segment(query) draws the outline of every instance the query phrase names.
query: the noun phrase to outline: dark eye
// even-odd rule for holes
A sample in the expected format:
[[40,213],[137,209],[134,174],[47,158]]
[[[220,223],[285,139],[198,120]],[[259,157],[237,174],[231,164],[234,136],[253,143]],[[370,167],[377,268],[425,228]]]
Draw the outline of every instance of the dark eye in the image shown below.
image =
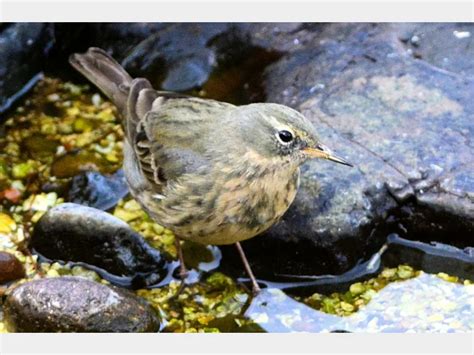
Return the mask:
[[282,142],[287,143],[291,142],[293,139],[294,138],[292,133],[286,130],[282,130],[278,132],[278,136],[279,138]]

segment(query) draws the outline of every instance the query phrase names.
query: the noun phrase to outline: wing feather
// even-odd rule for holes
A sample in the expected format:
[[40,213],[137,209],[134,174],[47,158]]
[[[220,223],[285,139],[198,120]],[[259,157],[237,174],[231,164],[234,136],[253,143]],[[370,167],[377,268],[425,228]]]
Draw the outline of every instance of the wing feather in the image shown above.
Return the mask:
[[201,137],[209,134],[213,126],[213,120],[220,118],[231,105],[215,101],[196,98],[178,94],[156,91],[152,89],[150,83],[145,79],[135,79],[132,83],[128,100],[128,113],[125,127],[127,139],[133,151],[142,175],[156,194],[162,194],[165,187],[172,181],[176,181],[182,175],[192,173],[205,173],[212,163],[206,158],[206,139],[200,139]]

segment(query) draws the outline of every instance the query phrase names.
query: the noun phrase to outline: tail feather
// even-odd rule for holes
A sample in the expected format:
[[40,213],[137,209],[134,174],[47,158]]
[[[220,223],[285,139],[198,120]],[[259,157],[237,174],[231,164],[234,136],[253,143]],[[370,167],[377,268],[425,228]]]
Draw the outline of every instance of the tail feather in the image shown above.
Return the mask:
[[132,79],[119,63],[117,62],[103,50],[99,48],[91,47],[86,53],[80,54],[72,54],[69,59],[70,64],[103,92],[118,108],[121,114],[125,114],[128,96]]

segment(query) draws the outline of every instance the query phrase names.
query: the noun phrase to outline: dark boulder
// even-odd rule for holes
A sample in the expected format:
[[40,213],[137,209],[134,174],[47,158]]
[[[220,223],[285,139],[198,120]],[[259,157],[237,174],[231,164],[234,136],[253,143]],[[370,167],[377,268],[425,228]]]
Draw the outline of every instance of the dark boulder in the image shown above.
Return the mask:
[[158,284],[166,278],[172,271],[169,264],[157,250],[149,246],[143,238],[129,227],[125,222],[107,213],[97,209],[70,203],[65,203],[50,210],[36,223],[31,242],[31,246],[35,252],[50,260],[69,262],[84,266],[97,272],[104,278],[115,284],[126,287],[138,288]]

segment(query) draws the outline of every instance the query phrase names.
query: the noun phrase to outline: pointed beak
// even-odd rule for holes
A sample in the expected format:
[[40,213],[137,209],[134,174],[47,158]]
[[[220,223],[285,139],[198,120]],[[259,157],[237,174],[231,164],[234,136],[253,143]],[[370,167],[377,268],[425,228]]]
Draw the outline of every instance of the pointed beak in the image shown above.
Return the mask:
[[333,153],[326,147],[320,144],[319,144],[315,147],[308,147],[303,149],[303,151],[308,157],[313,158],[317,158],[329,160],[338,163],[352,167],[353,167],[353,165],[342,158],[338,156]]

